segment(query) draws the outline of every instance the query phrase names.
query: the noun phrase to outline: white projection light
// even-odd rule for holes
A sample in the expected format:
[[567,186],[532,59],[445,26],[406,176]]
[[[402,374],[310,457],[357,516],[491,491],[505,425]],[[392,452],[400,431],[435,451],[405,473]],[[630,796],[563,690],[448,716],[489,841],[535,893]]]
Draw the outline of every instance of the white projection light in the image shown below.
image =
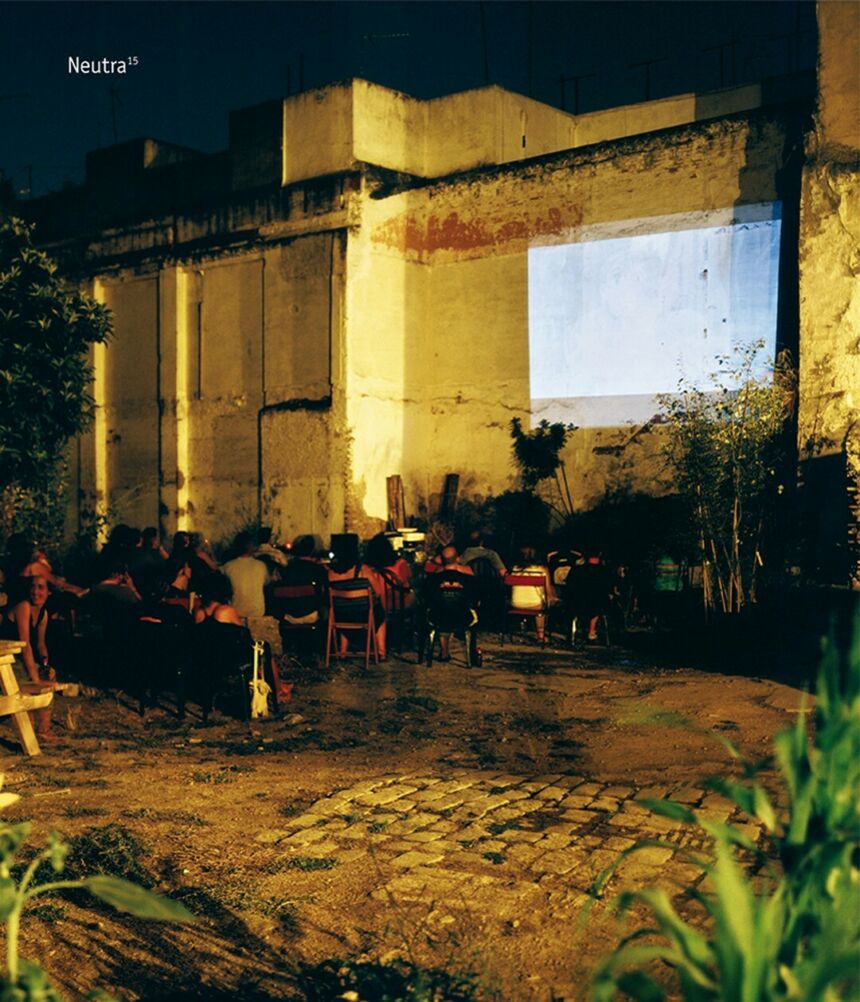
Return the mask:
[[766,375],[772,367],[776,340],[780,222],[780,203],[764,203],[714,212],[689,214],[583,228],[572,233],[570,242],[528,249],[530,388],[533,424],[543,419],[593,427],[646,422],[660,410],[656,397],[676,391],[680,380],[706,390],[713,389],[719,356],[730,355],[736,348],[762,342],[757,374]]

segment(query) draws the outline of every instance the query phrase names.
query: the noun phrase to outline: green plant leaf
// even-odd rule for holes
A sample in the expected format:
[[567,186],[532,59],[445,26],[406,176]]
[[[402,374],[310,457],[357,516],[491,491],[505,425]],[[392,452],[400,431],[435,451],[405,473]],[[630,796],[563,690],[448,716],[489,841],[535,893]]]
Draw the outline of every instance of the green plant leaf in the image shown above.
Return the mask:
[[11,878],[7,877],[5,878],[0,878],[0,921],[5,921],[13,911],[16,903],[17,887],[16,882]]
[[636,801],[636,803],[647,808],[655,814],[674,820],[681,821],[688,824],[696,824],[696,815],[686,806],[675,801],[645,798]]
[[196,921],[196,917],[182,904],[144,889],[133,883],[120,878],[102,875],[89,878],[82,885],[94,895],[120,911],[126,912],[141,918],[163,921],[190,923]]

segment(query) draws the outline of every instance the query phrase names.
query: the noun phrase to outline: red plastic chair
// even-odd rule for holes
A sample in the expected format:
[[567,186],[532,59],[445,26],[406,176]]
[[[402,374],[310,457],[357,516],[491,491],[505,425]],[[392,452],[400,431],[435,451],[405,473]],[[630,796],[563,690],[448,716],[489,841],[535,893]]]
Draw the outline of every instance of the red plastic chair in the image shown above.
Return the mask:
[[[531,572],[515,572],[506,574],[503,580],[505,588],[509,589],[505,625],[510,626],[512,619],[521,620],[530,618],[536,620],[542,616],[547,620],[549,607],[546,577],[543,573]],[[540,593],[541,606],[517,607],[512,600],[514,587],[523,587],[536,588]],[[499,641],[503,641],[505,631],[503,626]],[[507,629],[508,636],[512,636],[512,629]],[[542,642],[546,643],[546,631]]]

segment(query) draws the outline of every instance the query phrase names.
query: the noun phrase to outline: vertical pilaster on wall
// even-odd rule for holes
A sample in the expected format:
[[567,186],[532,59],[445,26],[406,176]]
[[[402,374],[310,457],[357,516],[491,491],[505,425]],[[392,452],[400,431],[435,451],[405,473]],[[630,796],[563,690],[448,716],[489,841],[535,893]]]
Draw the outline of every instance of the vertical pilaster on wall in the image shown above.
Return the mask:
[[190,477],[189,366],[190,339],[189,318],[193,309],[196,317],[196,276],[178,267],[176,271],[175,328],[175,469],[176,490],[175,494],[176,530],[188,530],[190,521],[189,504],[190,500],[189,481]]
[[[102,543],[106,540],[108,505],[107,423],[106,419],[107,389],[107,346],[103,343],[95,343],[92,348],[93,387],[92,392],[94,409],[93,428],[93,481],[95,510],[97,518],[98,535],[97,542]],[[104,284],[100,279],[95,279],[93,285],[93,297],[98,303],[105,304],[106,300]]]

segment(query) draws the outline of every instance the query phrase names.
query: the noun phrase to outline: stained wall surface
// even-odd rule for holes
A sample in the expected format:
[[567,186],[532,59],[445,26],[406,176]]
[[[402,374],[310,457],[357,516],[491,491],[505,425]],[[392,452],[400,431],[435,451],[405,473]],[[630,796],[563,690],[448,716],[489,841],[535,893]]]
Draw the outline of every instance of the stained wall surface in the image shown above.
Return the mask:
[[[583,228],[616,224],[627,236],[650,231],[657,217],[675,216],[696,225],[705,212],[777,200],[793,105],[755,110],[761,96],[755,87],[618,109],[576,118],[492,87],[424,103],[359,80],[238,113],[231,118],[232,183],[263,184],[205,209],[148,218],[87,236],[81,251],[100,295],[116,312],[117,340],[96,358],[97,423],[82,441],[79,475],[82,491],[115,504],[125,521],[196,529],[220,538],[259,517],[282,533],[378,530],[387,517],[386,477],[403,476],[409,514],[430,514],[446,473],[459,473],[462,495],[479,499],[514,486],[509,420],[529,420],[528,253],[532,247],[575,240]],[[577,429],[565,455],[576,507],[589,507],[611,488],[658,491],[666,485],[658,431],[649,425]],[[822,212],[821,226],[846,226]],[[143,490],[132,505],[126,498],[141,484]]]
[[[785,138],[779,122],[764,115],[726,120],[543,159],[524,166],[465,175],[384,198],[364,199],[361,233],[351,241],[349,298],[356,306],[348,318],[349,415],[354,434],[353,450],[356,502],[368,518],[385,518],[385,476],[401,472],[407,486],[407,508],[416,508],[440,490],[445,472],[459,472],[463,494],[484,497],[514,486],[509,425],[513,416],[529,420],[528,249],[539,244],[568,241],[581,227],[621,220],[627,233],[647,232],[655,216],[688,214],[693,221],[703,211],[777,199],[774,166]],[[610,487],[660,491],[663,475],[658,436],[652,428],[625,427],[576,430],[565,456],[577,507],[589,507]],[[624,364],[624,359],[606,359],[608,365]]]

